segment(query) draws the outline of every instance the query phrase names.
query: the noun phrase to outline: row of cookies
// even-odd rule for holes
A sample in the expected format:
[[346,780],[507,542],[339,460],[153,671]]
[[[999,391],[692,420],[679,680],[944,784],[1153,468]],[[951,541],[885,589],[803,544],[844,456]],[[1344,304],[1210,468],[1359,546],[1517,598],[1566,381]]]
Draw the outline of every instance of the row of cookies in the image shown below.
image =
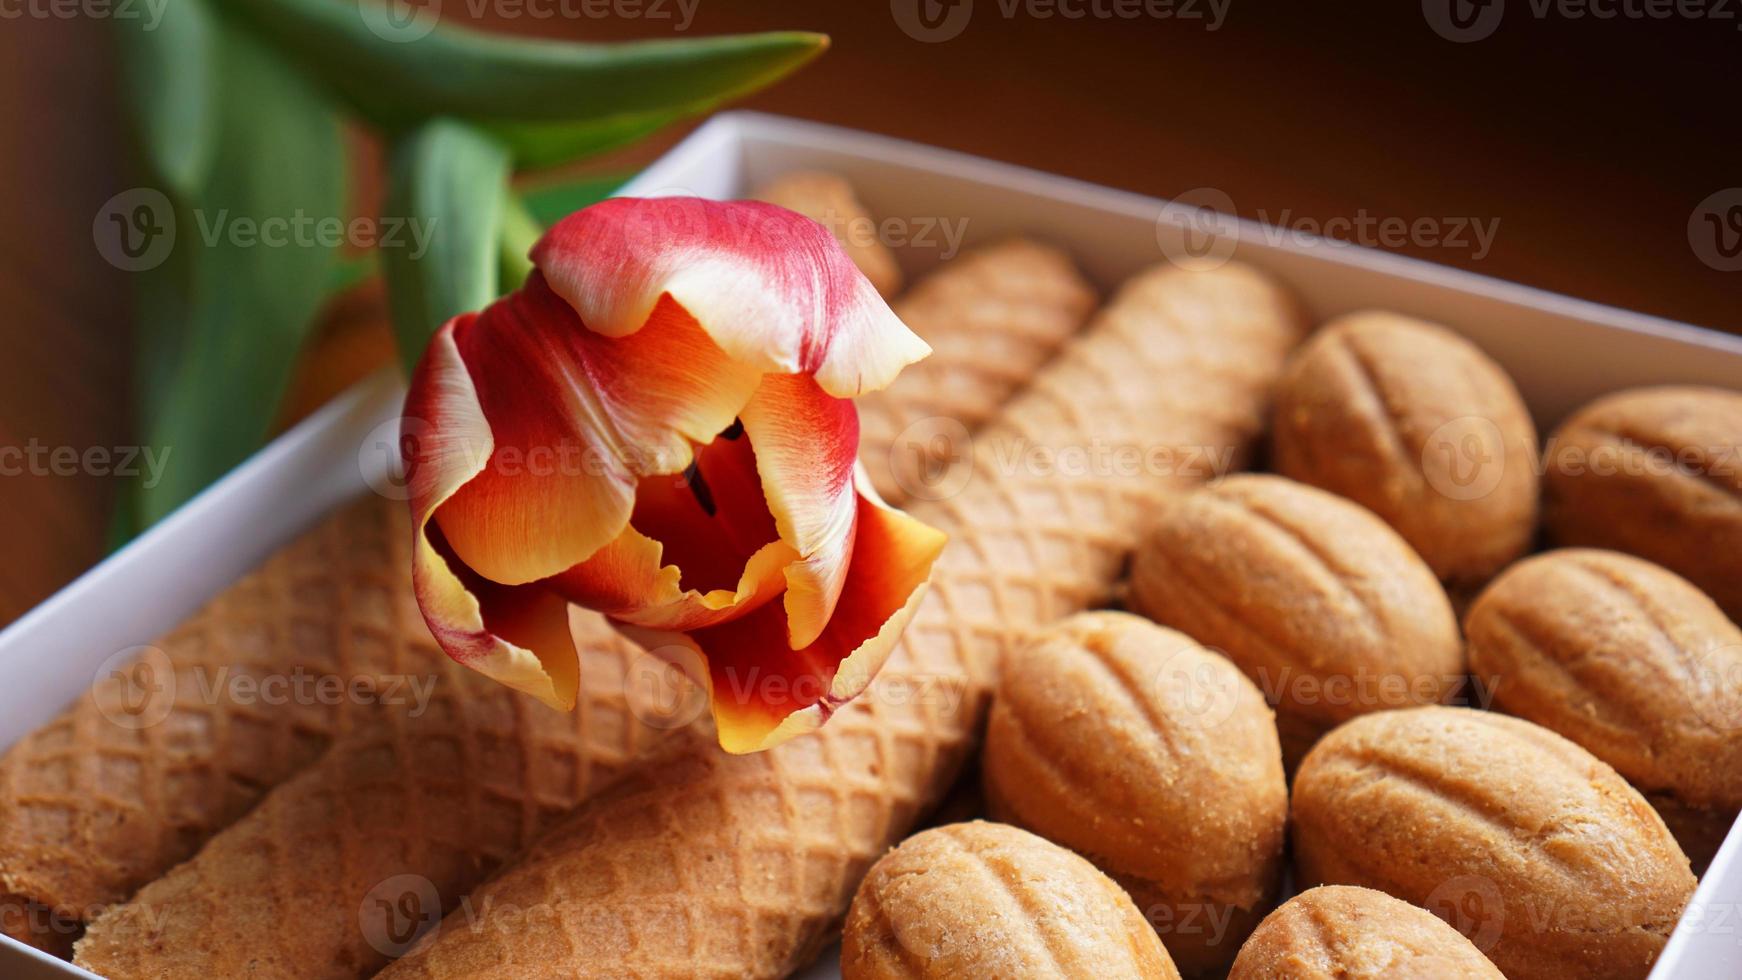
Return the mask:
[[[1222,657],[1177,632],[1126,613],[1099,611],[1064,620],[1008,665],[986,740],[985,785],[991,814],[1008,824],[958,824],[916,836],[881,860],[861,886],[848,920],[842,967],[846,979],[1063,976],[1216,976],[1257,977],[1497,976],[1520,978],[1644,977],[1678,919],[1696,884],[1683,853],[1647,803],[1601,760],[1537,725],[1491,712],[1435,706],[1376,712],[1336,728],[1307,755],[1290,792],[1283,776],[1279,738],[1257,685]],[[1284,844],[1291,821],[1295,883],[1360,886],[1309,890],[1264,917],[1283,885]]]
[[[1373,312],[1333,321],[1295,355],[1277,390],[1272,435],[1275,475],[1242,475],[1163,499],[1133,564],[1129,604],[1165,627],[1123,613],[1087,613],[1062,622],[1005,662],[981,758],[989,815],[1010,825],[959,825],[913,838],[872,871],[848,917],[845,976],[1207,975],[1266,976],[1463,976],[1644,977],[1696,886],[1687,853],[1703,865],[1742,806],[1742,634],[1722,611],[1742,556],[1736,447],[1742,444],[1742,395],[1713,389],[1663,388],[1613,394],[1572,415],[1539,452],[1531,416],[1499,365],[1449,330]],[[1312,888],[1261,920],[1280,893],[1292,812],[1295,885],[1366,886]],[[1568,547],[1518,561],[1537,542],[1541,487],[1549,540]],[[1160,942],[1152,945],[1126,927],[1134,914]]]
[[[1742,593],[1742,393],[1694,386],[1634,389],[1603,397],[1569,416],[1538,451],[1532,422],[1506,373],[1472,344],[1441,328],[1389,314],[1367,313],[1331,322],[1297,353],[1279,384],[1272,429],[1274,469],[1283,477],[1241,477],[1168,501],[1133,566],[1134,608],[1224,652],[1261,685],[1276,708],[1290,771],[1324,730],[1368,712],[1417,704],[1475,703],[1534,721],[1576,742],[1615,768],[1652,801],[1695,863],[1704,867],[1742,807]],[[1556,548],[1518,560],[1541,538]],[[1462,636],[1451,611],[1465,606]]]

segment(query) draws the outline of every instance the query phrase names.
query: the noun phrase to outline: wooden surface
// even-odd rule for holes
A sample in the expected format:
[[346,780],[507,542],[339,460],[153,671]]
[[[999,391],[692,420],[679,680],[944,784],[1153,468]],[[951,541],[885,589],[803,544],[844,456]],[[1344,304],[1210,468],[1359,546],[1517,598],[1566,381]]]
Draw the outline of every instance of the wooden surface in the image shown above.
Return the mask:
[[[785,27],[828,31],[834,49],[797,77],[749,103],[758,108],[878,131],[1161,196],[1214,186],[1245,216],[1296,224],[1371,218],[1498,221],[1489,251],[1405,243],[1402,252],[1611,304],[1720,328],[1742,331],[1742,276],[1704,265],[1688,243],[1689,215],[1712,192],[1742,184],[1733,102],[1742,37],[1736,21],[1572,19],[1515,2],[1491,38],[1455,45],[1431,31],[1417,2],[1319,4],[1231,2],[1219,30],[1185,19],[1035,17],[1054,1],[979,0],[961,34],[943,43],[920,43],[901,30],[887,0],[817,3],[698,0],[687,35]],[[90,225],[103,201],[126,186],[104,24],[93,20],[21,19],[0,28],[0,305],[0,447],[125,446],[129,440],[127,280],[95,254]],[[0,476],[0,623],[11,620],[100,557],[112,478],[47,475]],[[342,379],[384,349],[373,330],[374,296],[342,303],[315,375]],[[530,21],[503,0],[489,0],[484,23],[506,30],[594,38],[671,36],[670,19]],[[443,16],[466,20],[473,4],[449,0]],[[678,134],[668,134],[625,160],[644,160]],[[1093,0],[1061,0],[1065,8],[1086,11]]]

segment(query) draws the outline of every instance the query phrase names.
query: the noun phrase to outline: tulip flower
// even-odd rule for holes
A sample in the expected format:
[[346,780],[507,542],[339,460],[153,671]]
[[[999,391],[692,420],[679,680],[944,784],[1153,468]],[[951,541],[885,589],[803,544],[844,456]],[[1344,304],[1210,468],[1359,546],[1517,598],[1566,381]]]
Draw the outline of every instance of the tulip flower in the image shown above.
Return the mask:
[[455,317],[436,333],[411,379],[404,435],[415,538],[414,579],[418,603],[436,640],[453,659],[557,708],[572,709],[581,679],[568,619],[571,604],[599,611],[645,647],[685,666],[708,691],[721,745],[733,752],[757,751],[817,726],[869,685],[920,600],[944,535],[880,501],[859,464],[855,395],[882,387],[930,349],[896,317],[823,227],[797,214],[766,204],[664,198],[608,200],[563,219],[532,249],[533,271],[522,288],[483,310]]

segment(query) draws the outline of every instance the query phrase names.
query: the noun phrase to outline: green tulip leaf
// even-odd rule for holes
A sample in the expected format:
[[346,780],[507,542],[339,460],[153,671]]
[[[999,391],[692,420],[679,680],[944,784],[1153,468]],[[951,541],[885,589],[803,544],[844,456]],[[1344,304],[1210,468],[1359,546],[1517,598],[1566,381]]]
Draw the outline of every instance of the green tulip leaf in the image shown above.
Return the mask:
[[500,128],[499,135],[541,165],[629,142],[678,117],[698,113],[771,84],[824,51],[826,35],[794,31],[713,37],[607,43],[584,43],[505,37],[444,23],[439,2],[410,5],[401,0],[224,0],[336,90],[366,118],[388,129],[404,130],[435,116],[450,116]]
[[499,236],[500,290],[505,293],[521,288],[534,268],[529,254],[545,228],[530,211],[521,195],[510,188],[505,188],[503,221]]
[[114,17],[122,94],[143,157],[155,178],[167,184],[167,190],[186,199],[204,180],[214,150],[214,66],[217,56],[212,15],[206,0],[177,0],[163,5],[159,21],[135,17]]
[[204,179],[186,200],[176,201],[170,253],[158,266],[137,273],[138,383],[144,444],[169,454],[159,481],[134,486],[121,526],[137,530],[156,521],[250,455],[266,440],[300,347],[327,291],[343,231],[346,199],[346,162],[339,119],[324,96],[275,51],[221,18],[214,22],[215,79],[212,158]]
[[503,226],[510,161],[506,149],[491,136],[453,119],[435,119],[400,138],[392,153],[385,213],[413,228],[428,245],[421,253],[416,247],[381,248],[381,260],[402,361],[409,374],[434,331],[454,315],[482,308],[499,296],[498,245]]
[[626,114],[576,122],[487,121],[480,124],[510,148],[518,167],[525,169],[544,168],[590,157],[632,144],[685,117],[705,113],[715,102],[704,101],[678,110]]

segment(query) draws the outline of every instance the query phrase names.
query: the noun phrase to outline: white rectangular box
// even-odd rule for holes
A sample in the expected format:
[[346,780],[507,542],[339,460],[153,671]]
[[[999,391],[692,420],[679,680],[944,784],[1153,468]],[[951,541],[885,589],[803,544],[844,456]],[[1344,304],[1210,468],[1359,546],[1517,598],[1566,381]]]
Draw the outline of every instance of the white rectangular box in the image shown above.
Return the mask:
[[[160,635],[345,499],[361,494],[389,466],[402,390],[396,375],[386,372],[366,381],[281,437],[194,500],[0,633],[0,747],[49,720],[86,687],[101,663],[118,651]],[[821,167],[850,177],[872,214],[902,219],[916,236],[924,222],[957,222],[969,246],[1017,233],[1034,234],[1067,248],[1103,290],[1165,257],[1162,243],[1177,244],[1180,229],[1162,220],[1164,201],[882,137],[753,113],[729,113],[710,121],[622,190],[631,195],[689,194],[729,199],[762,180],[793,169]],[[1742,339],[1353,246],[1274,235],[1251,223],[1237,223],[1238,257],[1280,277],[1303,299],[1315,321],[1360,308],[1382,307],[1443,323],[1468,336],[1512,372],[1543,432],[1583,401],[1616,388],[1655,383],[1742,384]],[[1652,974],[1655,980],[1734,980],[1742,971],[1742,837],[1733,831],[1705,877],[1686,916]],[[9,940],[0,939],[0,977],[19,980],[93,976]],[[914,274],[938,257],[938,248],[913,248],[901,256]],[[808,979],[839,977],[829,953]]]

